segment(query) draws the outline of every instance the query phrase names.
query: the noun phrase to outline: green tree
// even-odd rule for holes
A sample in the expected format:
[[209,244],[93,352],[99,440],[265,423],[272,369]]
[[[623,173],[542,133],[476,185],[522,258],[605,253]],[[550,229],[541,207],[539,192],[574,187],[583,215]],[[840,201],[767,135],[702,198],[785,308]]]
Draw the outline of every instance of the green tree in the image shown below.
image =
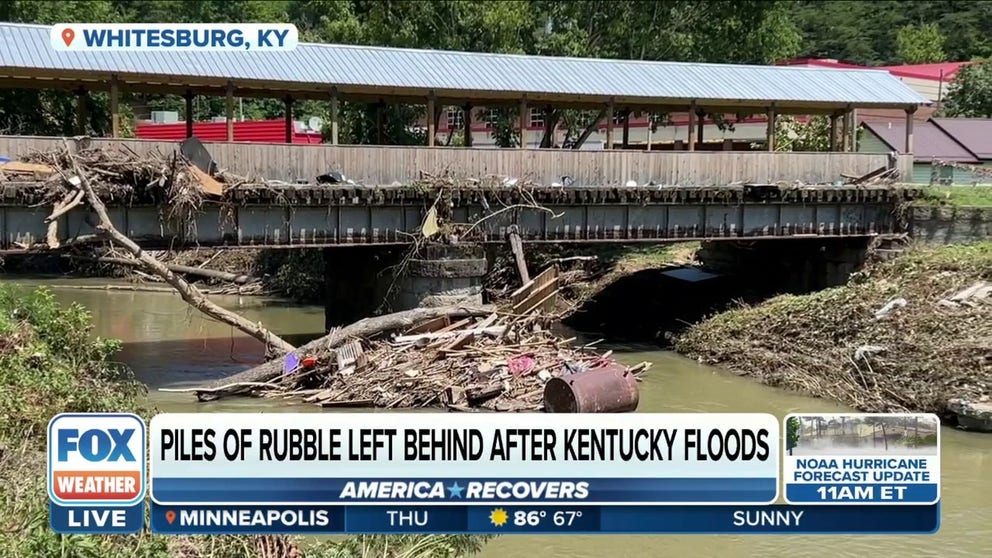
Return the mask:
[[979,61],[959,69],[948,91],[943,111],[946,115],[954,117],[969,117],[992,118],[992,61]]
[[830,125],[829,118],[825,116],[814,116],[803,122],[792,116],[782,115],[776,118],[775,129],[775,151],[801,151],[806,152],[810,151],[823,152],[830,150]]
[[[73,92],[54,90],[20,90],[0,89],[0,134],[70,135],[74,133],[76,118],[76,96]],[[48,24],[67,22],[119,22],[122,18],[110,0],[81,0],[74,2],[53,2],[38,0],[7,0],[0,3],[0,21]],[[94,134],[103,134],[108,126],[109,114],[106,94],[92,95],[86,102],[86,124]]]
[[992,56],[992,2],[957,2],[945,0],[849,0],[841,1],[801,0],[793,4],[792,18],[804,37],[800,56],[806,57],[833,58],[860,64],[875,65],[907,63],[900,53],[898,37],[899,31],[908,26],[919,27],[933,26],[945,38],[943,42],[944,59],[958,61],[971,59],[977,56]]
[[[606,3],[587,0],[575,0],[570,2],[534,0],[532,20],[536,22],[527,52],[534,54],[643,60],[742,63],[765,64],[796,55],[799,51],[801,35],[788,16],[789,2],[773,1],[716,2],[711,0],[644,3],[634,0],[623,0]],[[599,111],[555,110],[548,118],[565,129],[565,144],[571,144]]]
[[791,456],[794,448],[797,447],[800,437],[800,430],[801,426],[798,417],[791,417],[787,420],[786,427],[786,448]]
[[286,11],[289,21],[296,25],[300,34],[300,40],[310,42],[322,42],[342,44],[362,44],[364,35],[364,28],[355,13],[352,2],[345,0],[291,0],[286,7]]
[[902,62],[909,64],[917,64],[941,62],[945,60],[944,44],[946,39],[936,24],[931,23],[923,25],[908,25],[899,29],[896,35],[897,47],[897,53]]

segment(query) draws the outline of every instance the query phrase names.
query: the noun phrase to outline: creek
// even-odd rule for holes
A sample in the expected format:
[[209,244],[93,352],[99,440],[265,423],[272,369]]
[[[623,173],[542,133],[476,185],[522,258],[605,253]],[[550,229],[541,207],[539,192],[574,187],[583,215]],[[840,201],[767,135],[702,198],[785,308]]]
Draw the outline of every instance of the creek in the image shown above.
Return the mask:
[[[967,557],[992,556],[992,435],[967,433],[944,427],[942,434],[942,527],[936,535],[915,537],[853,536],[841,537],[785,536],[538,536],[498,537],[480,554],[484,558],[595,558],[720,556],[726,558],[754,556],[822,557]],[[125,343],[118,359],[128,364],[149,387],[149,402],[161,412],[323,412],[319,407],[256,399],[236,398],[198,404],[191,394],[163,393],[156,389],[184,387],[237,372],[262,361],[262,345],[228,326],[207,319],[171,293],[79,289],[78,287],[108,285],[106,279],[15,279],[5,280],[27,287],[48,286],[62,303],[77,302],[91,311],[97,335],[119,339]],[[648,346],[613,345],[614,354],[625,363],[653,362],[642,385],[639,412],[768,412],[780,417],[790,412],[827,412],[848,410],[835,404],[774,389]],[[323,333],[324,308],[251,297],[217,296],[214,301],[268,327],[291,342],[298,345]]]

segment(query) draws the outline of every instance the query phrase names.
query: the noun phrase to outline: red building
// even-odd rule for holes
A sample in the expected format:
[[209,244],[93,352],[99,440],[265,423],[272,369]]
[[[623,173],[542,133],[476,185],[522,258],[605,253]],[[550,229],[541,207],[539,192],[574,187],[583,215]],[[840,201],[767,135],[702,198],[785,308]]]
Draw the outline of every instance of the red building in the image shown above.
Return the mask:
[[[779,65],[848,69],[882,70],[887,71],[908,86],[935,103],[931,106],[920,107],[914,115],[914,120],[925,121],[932,117],[946,97],[951,84],[960,68],[971,62],[950,62],[926,64],[897,65],[874,67],[862,66],[831,59],[802,58],[780,62]],[[887,121],[901,118],[903,114],[901,110],[871,109],[862,109],[857,112],[859,120]]]
[[[233,123],[234,133],[234,141],[264,143],[286,143],[286,122],[280,119],[256,121],[237,121]],[[176,123],[143,123],[136,126],[135,134],[138,139],[181,141],[187,137],[185,121]],[[193,127],[193,135],[203,141],[227,141],[227,123],[223,122],[194,122]],[[311,131],[300,131],[298,126],[293,135],[292,143],[309,144],[318,144],[322,142],[322,133]]]

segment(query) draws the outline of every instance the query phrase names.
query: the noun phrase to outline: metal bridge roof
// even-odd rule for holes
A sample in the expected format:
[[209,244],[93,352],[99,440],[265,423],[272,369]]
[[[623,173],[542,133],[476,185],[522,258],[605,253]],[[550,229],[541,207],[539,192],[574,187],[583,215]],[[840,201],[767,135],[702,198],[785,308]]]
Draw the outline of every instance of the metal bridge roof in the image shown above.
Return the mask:
[[885,71],[593,59],[479,53],[300,43],[294,51],[274,52],[173,51],[167,52],[139,51],[68,52],[51,49],[49,26],[0,23],[0,87],[106,87],[115,74],[124,88],[161,92],[176,92],[190,88],[201,93],[222,94],[230,80],[239,95],[327,98],[334,86],[344,98],[423,99],[432,93],[440,99],[496,104],[514,102],[525,96],[531,102],[584,105],[613,101],[630,106],[685,106],[694,101],[703,107],[763,107],[773,103],[780,108],[836,109],[850,106],[900,108],[928,104],[928,100]]

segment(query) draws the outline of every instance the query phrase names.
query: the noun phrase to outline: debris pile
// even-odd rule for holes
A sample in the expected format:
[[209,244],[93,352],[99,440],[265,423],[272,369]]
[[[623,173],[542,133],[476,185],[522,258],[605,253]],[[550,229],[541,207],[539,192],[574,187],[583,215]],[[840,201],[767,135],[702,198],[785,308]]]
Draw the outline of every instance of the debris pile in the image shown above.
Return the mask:
[[[81,169],[86,172],[96,193],[104,200],[126,199],[136,195],[143,195],[159,201],[168,201],[170,191],[181,190],[199,191],[197,180],[189,170],[190,165],[173,153],[167,155],[155,152],[142,156],[125,147],[114,148],[84,148],[75,150],[72,155]],[[44,152],[37,152],[24,157],[23,161],[4,164],[0,169],[0,180],[19,182],[38,180],[47,180],[46,193],[52,201],[59,199],[72,187],[62,177],[71,168],[70,153],[63,149]]]
[[992,278],[992,242],[969,245],[914,248],[891,260],[878,263],[853,276],[847,285],[801,296],[780,296],[755,306],[729,310],[691,328],[676,342],[679,351],[709,363],[717,364],[770,385],[794,389],[814,396],[828,398],[867,412],[904,411],[937,413],[953,424],[958,422],[951,400],[982,401],[992,395],[992,307],[988,298],[988,283]]
[[[485,318],[467,318],[451,323],[446,319],[434,319],[385,340],[353,340],[336,350],[332,360],[325,355],[306,356],[293,369],[260,390],[259,394],[268,397],[292,398],[327,407],[419,408],[440,407],[461,411],[476,409],[505,412],[544,410],[544,386],[549,379],[589,371],[604,370],[614,364],[610,352],[598,354],[592,345],[570,347],[574,339],[563,339],[548,329],[548,320],[537,316],[521,319],[495,313]],[[646,363],[626,370],[636,375],[647,369]]]
[[226,395],[241,394],[295,400],[327,407],[442,408],[457,411],[484,410],[502,412],[546,410],[552,412],[625,412],[637,409],[639,376],[650,367],[646,362],[629,368],[611,359],[611,352],[599,354],[592,343],[581,345],[557,335],[550,327],[559,320],[554,311],[559,290],[557,267],[550,267],[518,289],[504,308],[457,306],[415,309],[365,319],[332,332],[274,360],[206,386],[168,391],[195,392],[200,400],[211,401]]
[[[48,205],[57,208],[53,217],[83,203],[81,193],[69,179],[73,163],[85,173],[95,194],[106,203],[141,203],[161,206],[163,219],[182,237],[194,235],[196,218],[206,198],[222,196],[227,185],[213,177],[215,166],[207,153],[195,151],[199,141],[193,138],[182,143],[180,151],[164,154],[154,150],[142,155],[125,146],[93,148],[85,140],[66,143],[70,147],[29,154],[18,161],[0,163],[0,186],[4,186],[4,196],[20,196],[33,205]],[[218,178],[230,182],[234,177],[217,173]],[[204,155],[194,162],[192,155]]]
[[867,186],[867,185],[892,184],[899,180],[900,174],[897,168],[888,166],[882,166],[862,175],[853,175],[842,173],[841,175],[845,184]]

